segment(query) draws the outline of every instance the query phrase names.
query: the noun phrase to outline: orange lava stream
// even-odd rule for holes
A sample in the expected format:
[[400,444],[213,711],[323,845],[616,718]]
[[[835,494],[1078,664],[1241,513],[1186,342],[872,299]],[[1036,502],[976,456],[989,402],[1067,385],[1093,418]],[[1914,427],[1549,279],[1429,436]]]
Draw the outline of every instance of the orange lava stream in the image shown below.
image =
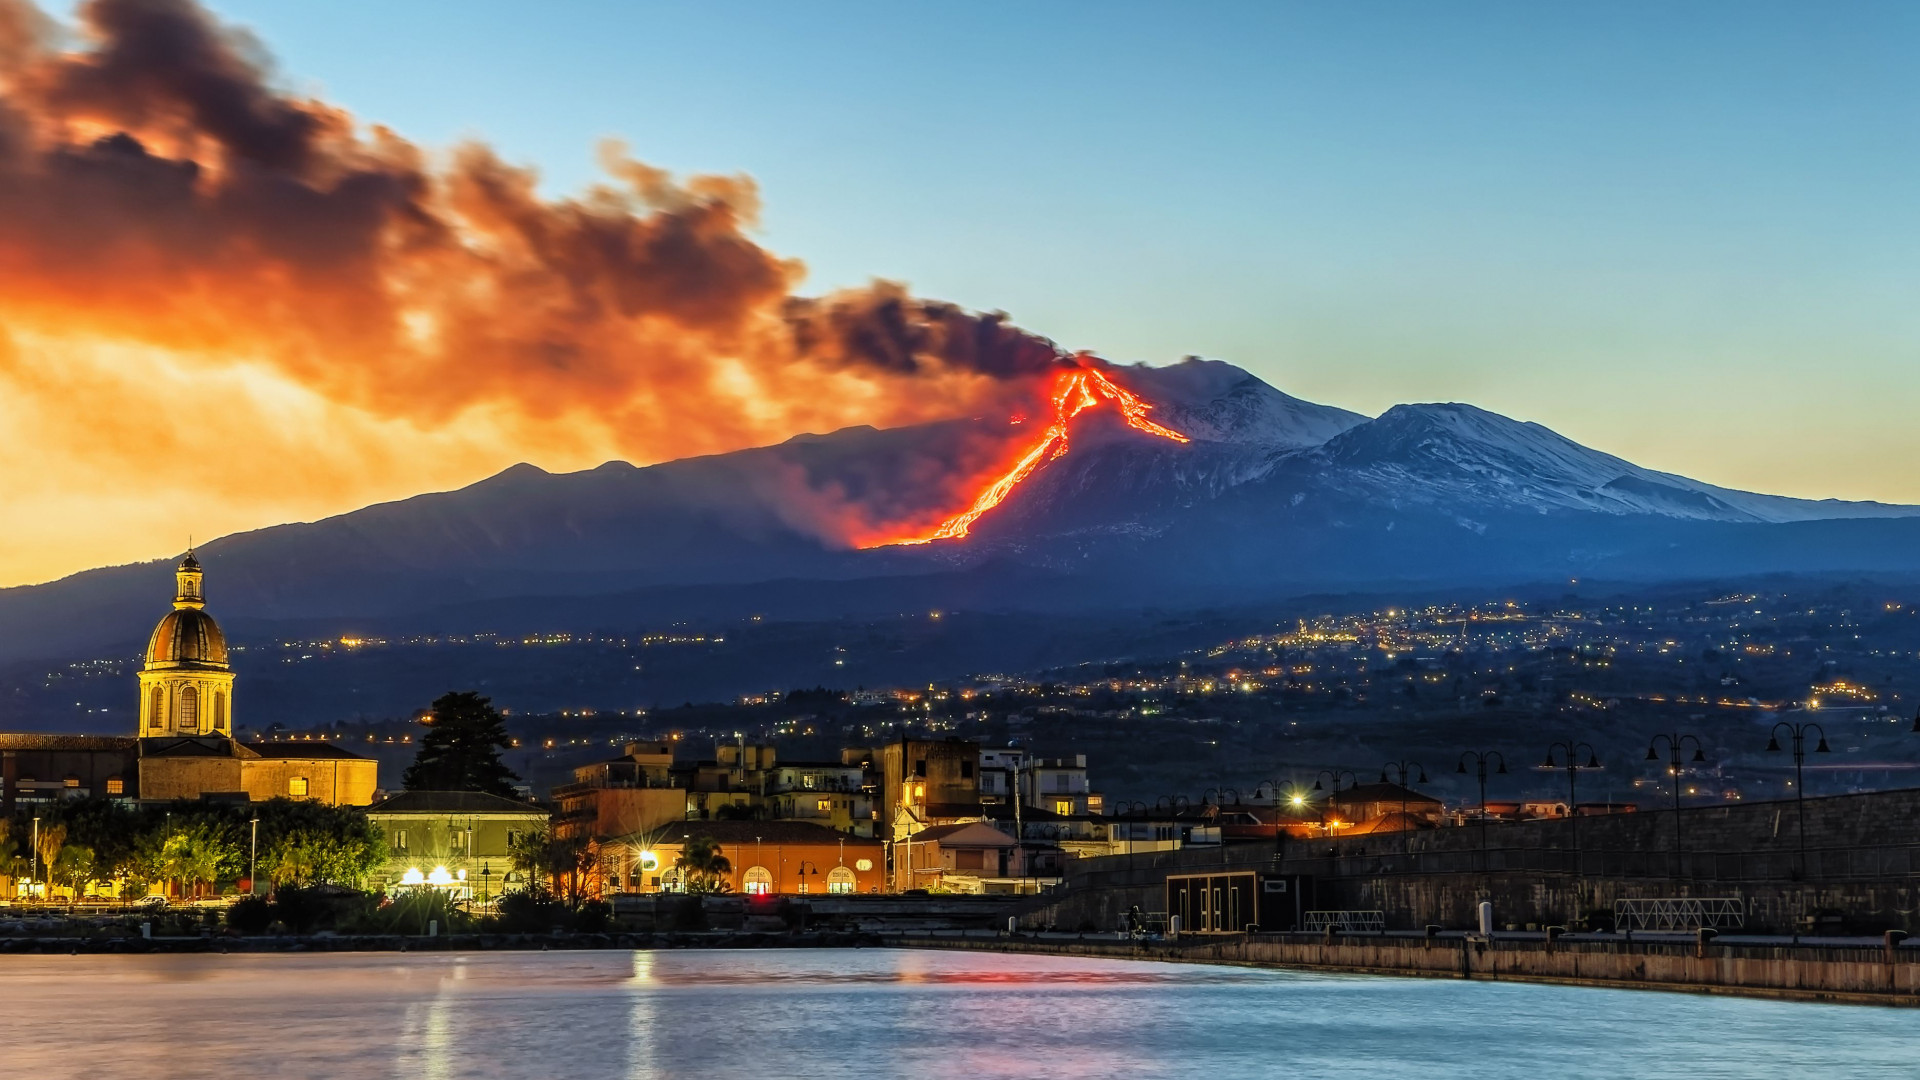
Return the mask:
[[947,520],[925,537],[891,541],[891,543],[914,545],[965,537],[974,521],[1004,501],[1018,485],[1041,466],[1066,454],[1069,448],[1069,423],[1079,412],[1097,405],[1102,398],[1114,402],[1127,425],[1142,432],[1181,443],[1191,442],[1187,436],[1145,418],[1152,406],[1107,378],[1101,371],[1083,367],[1061,374],[1053,394],[1053,419],[1042,437],[1010,470],[981,491],[965,511]]

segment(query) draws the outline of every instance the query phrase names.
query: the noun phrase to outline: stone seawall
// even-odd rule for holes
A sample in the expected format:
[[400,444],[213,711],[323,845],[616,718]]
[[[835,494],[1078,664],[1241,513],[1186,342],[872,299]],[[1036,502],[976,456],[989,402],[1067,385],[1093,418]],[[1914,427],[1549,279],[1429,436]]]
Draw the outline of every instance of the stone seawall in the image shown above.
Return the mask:
[[1470,928],[1481,901],[1492,901],[1499,929],[1554,925],[1583,929],[1623,899],[1690,897],[1739,898],[1749,931],[1786,934],[1816,930],[1874,935],[1892,928],[1920,934],[1920,789],[1807,799],[1805,850],[1799,834],[1800,806],[1793,801],[1722,804],[1559,820],[1515,822],[1325,840],[1261,841],[1074,860],[1049,906],[1022,913],[1022,927],[1111,930],[1123,926],[1128,908],[1164,911],[1167,874],[1249,870],[1306,878],[1305,903],[1309,908],[1383,911],[1390,929]]
[[1920,1006],[1920,947],[1725,944],[1666,941],[1561,941],[1451,938],[1384,938],[1249,934],[1194,937],[1162,943],[1026,937],[991,939],[889,937],[888,943],[910,947],[1060,954],[1171,962],[1224,964],[1381,975],[1544,982],[1602,987],[1652,989],[1844,1003]]

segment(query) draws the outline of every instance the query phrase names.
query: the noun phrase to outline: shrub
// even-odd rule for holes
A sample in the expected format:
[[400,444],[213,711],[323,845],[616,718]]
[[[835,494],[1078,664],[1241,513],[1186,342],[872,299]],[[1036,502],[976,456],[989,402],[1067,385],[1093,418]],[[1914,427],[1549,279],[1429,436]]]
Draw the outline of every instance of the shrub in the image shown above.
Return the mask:
[[568,918],[568,929],[576,932],[589,933],[602,933],[608,929],[612,920],[612,906],[604,900],[593,900],[585,903]]
[[323,886],[304,888],[283,885],[274,895],[273,912],[275,918],[297,935],[323,930],[333,930],[352,925],[365,919],[375,907],[375,898],[367,894],[336,886]]
[[271,903],[263,897],[249,896],[236,901],[227,911],[226,920],[230,928],[243,935],[258,935],[264,933],[274,920],[274,913]]
[[547,891],[536,887],[507,893],[501,896],[496,907],[496,922],[499,930],[510,933],[546,933],[559,926],[566,915],[564,906]]

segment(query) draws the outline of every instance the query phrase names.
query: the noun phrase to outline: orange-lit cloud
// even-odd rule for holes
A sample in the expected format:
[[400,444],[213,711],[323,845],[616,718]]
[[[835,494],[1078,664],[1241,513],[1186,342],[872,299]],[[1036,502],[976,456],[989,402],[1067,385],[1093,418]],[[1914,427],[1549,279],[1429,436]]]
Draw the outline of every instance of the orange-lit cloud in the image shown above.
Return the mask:
[[796,295],[805,270],[752,240],[759,195],[745,176],[673,177],[607,145],[604,182],[571,198],[542,198],[533,171],[506,163],[480,143],[436,154],[328,104],[279,90],[254,43],[186,0],[89,0],[70,33],[21,0],[0,0],[0,445],[0,493],[14,524],[0,544],[0,585],[177,550],[189,529],[204,535],[320,514],[472,479],[519,459],[570,469],[615,456],[647,462],[735,448],[856,423],[891,425],[963,414],[1002,397],[1059,359],[1053,345],[992,316],[915,298],[891,283],[815,299]]

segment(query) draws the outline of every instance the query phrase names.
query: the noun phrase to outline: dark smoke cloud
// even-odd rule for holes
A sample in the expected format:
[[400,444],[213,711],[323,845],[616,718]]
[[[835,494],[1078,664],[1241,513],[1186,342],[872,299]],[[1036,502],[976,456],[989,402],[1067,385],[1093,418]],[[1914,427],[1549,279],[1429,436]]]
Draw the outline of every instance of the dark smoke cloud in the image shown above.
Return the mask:
[[434,425],[477,405],[539,421],[570,417],[607,425],[628,455],[654,458],[739,445],[846,422],[897,423],[955,414],[1060,361],[1057,348],[993,315],[912,297],[890,283],[813,300],[793,295],[804,269],[752,240],[759,196],[747,177],[696,176],[680,181],[609,148],[607,182],[573,198],[541,198],[534,174],[473,143],[439,156],[329,105],[280,90],[261,46],[187,0],[89,0],[69,36],[24,0],[0,0],[0,317],[21,330],[161,346],[205,365],[264,364],[333,401]]

